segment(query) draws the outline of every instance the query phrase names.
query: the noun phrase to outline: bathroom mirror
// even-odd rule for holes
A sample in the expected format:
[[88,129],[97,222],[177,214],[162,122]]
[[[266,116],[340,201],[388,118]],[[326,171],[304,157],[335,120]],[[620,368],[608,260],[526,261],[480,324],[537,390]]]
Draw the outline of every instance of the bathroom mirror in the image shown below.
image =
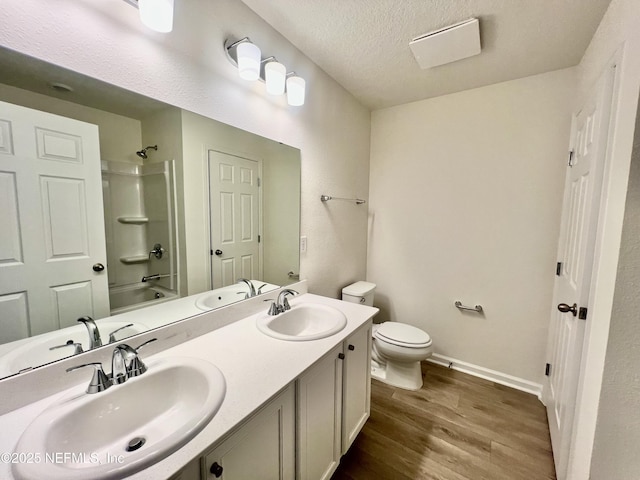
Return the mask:
[[[0,103],[0,141],[0,221],[0,374],[0,378],[90,349],[86,326],[77,322],[78,317],[93,316],[105,344],[233,302],[276,288],[299,280],[300,150],[0,47]],[[47,164],[29,172],[31,183],[23,181],[22,164]],[[76,164],[86,165],[87,175],[70,170]],[[42,264],[27,267],[34,254]],[[33,162],[26,161],[24,151],[33,151]],[[83,271],[77,278],[69,276],[72,269]],[[24,149],[18,142],[31,142]]]

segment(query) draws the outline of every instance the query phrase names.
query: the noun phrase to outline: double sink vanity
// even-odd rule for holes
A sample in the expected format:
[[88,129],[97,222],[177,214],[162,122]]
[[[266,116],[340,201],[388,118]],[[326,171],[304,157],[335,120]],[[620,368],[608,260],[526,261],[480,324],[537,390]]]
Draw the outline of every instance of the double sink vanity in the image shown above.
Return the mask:
[[[51,479],[206,479],[329,479],[370,414],[370,380],[371,320],[378,309],[306,293],[306,281],[293,285],[225,307],[125,340],[132,348],[120,347],[121,343],[82,354],[0,382],[3,392],[15,385],[22,393],[42,383],[50,385],[47,396],[0,415],[0,478]],[[118,351],[127,351],[127,375],[114,375],[98,393],[86,393],[93,368],[72,369],[81,364],[101,363],[106,373],[117,370]],[[150,341],[139,353],[135,347]]]

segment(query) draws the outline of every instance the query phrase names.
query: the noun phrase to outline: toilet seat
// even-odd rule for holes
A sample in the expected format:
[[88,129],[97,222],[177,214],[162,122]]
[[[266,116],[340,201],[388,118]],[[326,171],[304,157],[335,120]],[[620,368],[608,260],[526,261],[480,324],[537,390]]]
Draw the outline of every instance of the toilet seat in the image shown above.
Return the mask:
[[402,323],[389,321],[378,325],[374,330],[373,336],[379,340],[393,345],[410,348],[422,348],[429,347],[432,343],[430,336],[422,330],[416,327]]

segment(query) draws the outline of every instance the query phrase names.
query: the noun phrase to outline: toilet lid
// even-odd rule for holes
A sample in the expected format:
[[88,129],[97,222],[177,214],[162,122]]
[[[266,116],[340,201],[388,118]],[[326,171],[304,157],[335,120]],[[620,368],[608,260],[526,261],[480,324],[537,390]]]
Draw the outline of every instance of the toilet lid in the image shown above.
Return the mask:
[[431,338],[426,332],[416,327],[407,324],[396,322],[383,322],[376,330],[374,336],[385,342],[396,345],[414,348],[421,348],[431,345]]

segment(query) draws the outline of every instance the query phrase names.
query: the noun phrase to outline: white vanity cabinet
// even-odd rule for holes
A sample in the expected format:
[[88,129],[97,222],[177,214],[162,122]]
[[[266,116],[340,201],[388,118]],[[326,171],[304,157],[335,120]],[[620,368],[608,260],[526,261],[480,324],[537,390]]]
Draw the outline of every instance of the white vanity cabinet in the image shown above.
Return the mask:
[[297,479],[302,480],[328,480],[337,468],[341,457],[348,449],[370,415],[370,383],[371,321],[368,321],[342,343],[299,377],[297,381]]
[[370,320],[344,341],[343,392],[342,421],[342,454],[345,454],[351,445],[369,417],[370,413],[371,381],[371,344],[372,340],[371,327],[372,322]]
[[343,345],[341,344],[326,355],[297,379],[297,406],[298,410],[297,421],[297,480],[322,480],[329,479],[339,464],[341,455],[342,393],[343,369]]
[[203,457],[202,472],[202,480],[236,480],[251,479],[272,480],[293,480],[295,476],[295,391],[294,386],[290,385],[221,443]]

